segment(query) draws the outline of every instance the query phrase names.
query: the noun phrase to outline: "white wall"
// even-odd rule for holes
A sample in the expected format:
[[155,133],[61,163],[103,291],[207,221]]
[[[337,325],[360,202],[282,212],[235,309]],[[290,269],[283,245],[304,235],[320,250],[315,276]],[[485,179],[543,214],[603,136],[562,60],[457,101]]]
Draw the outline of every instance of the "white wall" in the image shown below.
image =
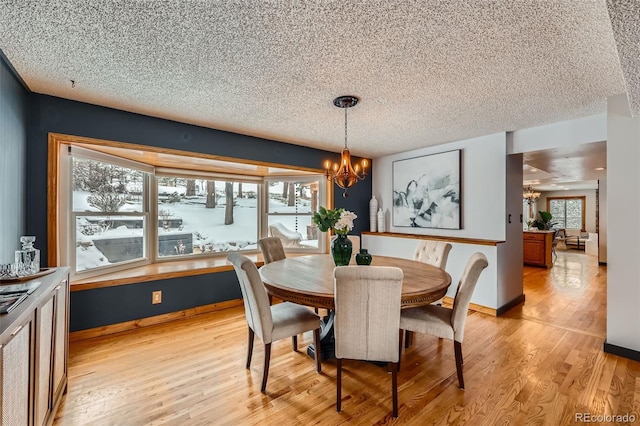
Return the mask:
[[[506,199],[507,207],[505,220],[506,236],[506,242],[497,245],[498,268],[497,304],[498,308],[509,304],[523,295],[523,247],[522,224],[520,220],[522,209],[522,181],[523,177],[522,154],[507,155],[506,171],[507,175],[506,184]],[[507,136],[507,140],[511,138],[510,132]]]
[[[372,182],[373,193],[379,201],[379,206],[386,214],[386,231],[393,232],[497,240],[505,240],[504,216],[506,208],[506,191],[505,187],[506,173],[506,133],[495,134],[406,152],[374,159]],[[392,166],[394,161],[454,150],[462,149],[462,229],[458,230],[425,228],[393,227],[391,223],[393,193],[392,182]]]
[[607,343],[640,352],[640,220],[640,167],[640,118],[631,118],[625,94],[608,98],[607,169],[607,197],[608,233],[607,237],[608,255],[607,288]]
[[601,115],[592,116],[534,127],[513,132],[512,142],[509,147],[509,154],[530,152],[549,149],[572,146],[589,143],[603,141],[607,139],[607,114],[599,114]]
[[598,255],[599,255],[598,261],[601,263],[607,263],[607,258],[608,252],[607,248],[608,230],[608,202],[607,179],[606,178],[599,180],[599,239],[598,243],[599,247]]
[[[445,144],[374,159],[375,165],[372,180],[374,193],[386,215],[386,231],[400,233],[504,241],[506,237],[507,205],[507,150],[506,132]],[[392,202],[393,198],[392,173],[394,161],[454,150],[462,149],[462,204],[462,230],[424,228],[392,227]],[[498,247],[494,245],[467,244],[453,242],[446,269],[452,277],[452,284],[447,295],[453,297],[460,276],[469,257],[475,252],[483,252],[489,260],[489,266],[482,274],[472,297],[472,302],[496,310],[507,302],[501,299],[522,295],[522,261],[520,248],[516,263],[519,272],[513,273],[514,269],[508,267],[507,253],[513,254],[513,250],[502,250],[504,259],[499,259]],[[363,245],[374,255],[385,255],[412,258],[418,239],[362,235]],[[520,208],[516,207],[512,215],[512,224],[517,230],[517,243],[521,244],[522,235],[519,223]],[[519,204],[521,197],[522,165],[521,160],[515,170],[519,175],[515,195]]]

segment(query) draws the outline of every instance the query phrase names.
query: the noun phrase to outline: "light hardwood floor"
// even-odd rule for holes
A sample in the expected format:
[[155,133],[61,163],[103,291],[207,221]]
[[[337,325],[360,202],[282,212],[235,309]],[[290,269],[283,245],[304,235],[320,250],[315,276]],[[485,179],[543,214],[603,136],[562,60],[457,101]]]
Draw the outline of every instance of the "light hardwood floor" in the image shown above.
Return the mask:
[[599,267],[595,258],[578,252],[560,252],[552,270],[524,267],[526,303],[498,318],[471,312],[467,324],[463,346],[466,391],[458,389],[452,342],[416,334],[413,346],[404,352],[399,377],[399,419],[391,418],[390,375],[382,368],[366,362],[346,361],[343,373],[343,413],[335,412],[335,361],[324,362],[321,375],[315,372],[313,361],[301,350],[312,341],[311,333],[299,339],[300,352],[292,352],[290,339],[274,343],[266,396],[259,392],[263,351],[257,339],[251,370],[244,369],[247,334],[242,307],[133,331],[71,343],[69,389],[56,418],[55,425],[295,425],[382,424],[563,425],[576,423],[576,413],[633,415],[640,422],[640,363],[603,353],[606,312],[606,267]]

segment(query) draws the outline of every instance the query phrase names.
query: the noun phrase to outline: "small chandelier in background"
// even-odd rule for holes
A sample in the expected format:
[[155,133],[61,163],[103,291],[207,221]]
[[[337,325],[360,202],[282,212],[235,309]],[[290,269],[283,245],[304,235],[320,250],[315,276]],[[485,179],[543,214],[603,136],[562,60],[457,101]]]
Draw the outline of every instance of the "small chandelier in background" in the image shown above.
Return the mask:
[[530,206],[533,203],[537,202],[540,197],[541,193],[539,192],[535,192],[531,186],[530,184],[524,191],[523,193],[523,197],[527,202]]
[[347,109],[356,105],[359,99],[354,96],[341,96],[333,100],[335,106],[344,109],[345,115],[345,143],[341,155],[340,164],[336,163],[331,164],[328,159],[324,163],[325,174],[328,180],[333,180],[340,188],[344,189],[343,197],[348,197],[347,189],[351,187],[360,180],[363,180],[366,176],[366,169],[368,165],[368,161],[364,158],[360,164],[352,165],[350,154],[347,144]]

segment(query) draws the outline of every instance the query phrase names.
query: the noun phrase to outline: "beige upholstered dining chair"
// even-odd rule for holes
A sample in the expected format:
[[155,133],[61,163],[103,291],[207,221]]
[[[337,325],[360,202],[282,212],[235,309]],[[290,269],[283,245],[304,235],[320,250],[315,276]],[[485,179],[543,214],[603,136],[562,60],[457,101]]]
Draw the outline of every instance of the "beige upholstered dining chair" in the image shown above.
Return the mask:
[[420,261],[437,267],[445,271],[449,253],[453,245],[442,241],[422,240],[418,245],[414,253],[414,260]]
[[[414,253],[414,260],[422,262],[439,268],[445,271],[448,258],[452,245],[443,241],[423,240],[418,245]],[[405,346],[409,344],[410,340],[409,333],[406,336]],[[442,299],[432,302],[433,304],[442,305]]]
[[480,274],[489,265],[486,256],[481,253],[474,253],[469,259],[459,282],[452,308],[448,308],[436,305],[431,305],[406,309],[401,312],[400,328],[403,330],[428,334],[453,341],[459,387],[464,390],[464,384],[462,366],[463,362],[462,349],[462,344],[467,313],[470,300]]
[[227,257],[233,265],[239,281],[243,297],[246,318],[249,330],[248,350],[246,368],[250,368],[253,348],[254,334],[258,335],[265,345],[264,365],[261,392],[265,393],[269,369],[272,342],[289,337],[293,339],[294,350],[297,350],[297,335],[309,331],[313,330],[314,336],[316,370],[321,373],[320,350],[320,317],[308,308],[289,302],[285,302],[270,306],[267,293],[255,264],[248,258],[238,253],[233,253]]
[[[279,237],[267,237],[259,240],[258,244],[262,253],[265,264],[284,259],[286,258],[286,254],[283,246],[282,241]],[[314,312],[318,313],[319,311],[317,307],[314,307]]]
[[337,361],[337,411],[341,412],[342,359],[351,359],[386,362],[392,373],[393,416],[398,417],[397,378],[399,355],[398,347],[401,343],[399,326],[403,273],[400,268],[378,266],[341,266],[334,269],[335,315],[334,325],[335,335],[335,354]]
[[285,252],[281,239],[278,237],[267,237],[259,240],[258,243],[260,249],[263,255],[264,261],[265,263],[269,263],[287,258]]

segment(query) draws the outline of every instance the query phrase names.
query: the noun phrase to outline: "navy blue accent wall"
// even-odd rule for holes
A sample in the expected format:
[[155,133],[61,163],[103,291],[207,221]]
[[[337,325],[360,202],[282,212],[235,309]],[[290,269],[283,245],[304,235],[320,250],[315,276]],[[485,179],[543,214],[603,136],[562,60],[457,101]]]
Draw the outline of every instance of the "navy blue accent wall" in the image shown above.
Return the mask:
[[[135,320],[138,319],[215,303],[242,298],[235,271],[226,271],[217,273],[161,280],[75,292],[71,292],[70,309],[70,330],[75,331]],[[152,291],[162,291],[162,304],[151,304]]]
[[354,223],[354,228],[351,234],[356,235],[360,235],[362,231],[369,231],[369,202],[371,198],[371,177],[367,176],[364,181],[361,181],[348,190],[348,197],[342,197],[343,191],[340,187],[335,186],[334,204],[336,208],[343,208],[353,212],[358,216]]
[[19,236],[26,234],[25,205],[25,194],[27,190],[26,173],[27,133],[28,126],[27,119],[29,93],[15,74],[0,50],[0,227],[0,263],[13,263],[15,250],[20,248]]
[[[47,220],[46,213],[47,185],[47,155],[48,133],[58,133],[130,143],[302,167],[320,168],[325,159],[337,161],[340,154],[285,143],[191,125],[44,95],[31,94],[31,116],[28,137],[29,177],[26,204],[27,232],[36,236],[42,259],[46,263]],[[235,273],[219,273],[75,292],[71,293],[71,331],[75,331],[158,315],[188,308],[239,298],[240,292]],[[353,235],[369,228],[368,204],[371,194],[371,177],[367,178],[349,190],[349,198],[343,198],[341,189],[335,188],[335,205],[354,211],[358,215]],[[163,290],[163,302],[159,305],[151,305],[151,291]]]

